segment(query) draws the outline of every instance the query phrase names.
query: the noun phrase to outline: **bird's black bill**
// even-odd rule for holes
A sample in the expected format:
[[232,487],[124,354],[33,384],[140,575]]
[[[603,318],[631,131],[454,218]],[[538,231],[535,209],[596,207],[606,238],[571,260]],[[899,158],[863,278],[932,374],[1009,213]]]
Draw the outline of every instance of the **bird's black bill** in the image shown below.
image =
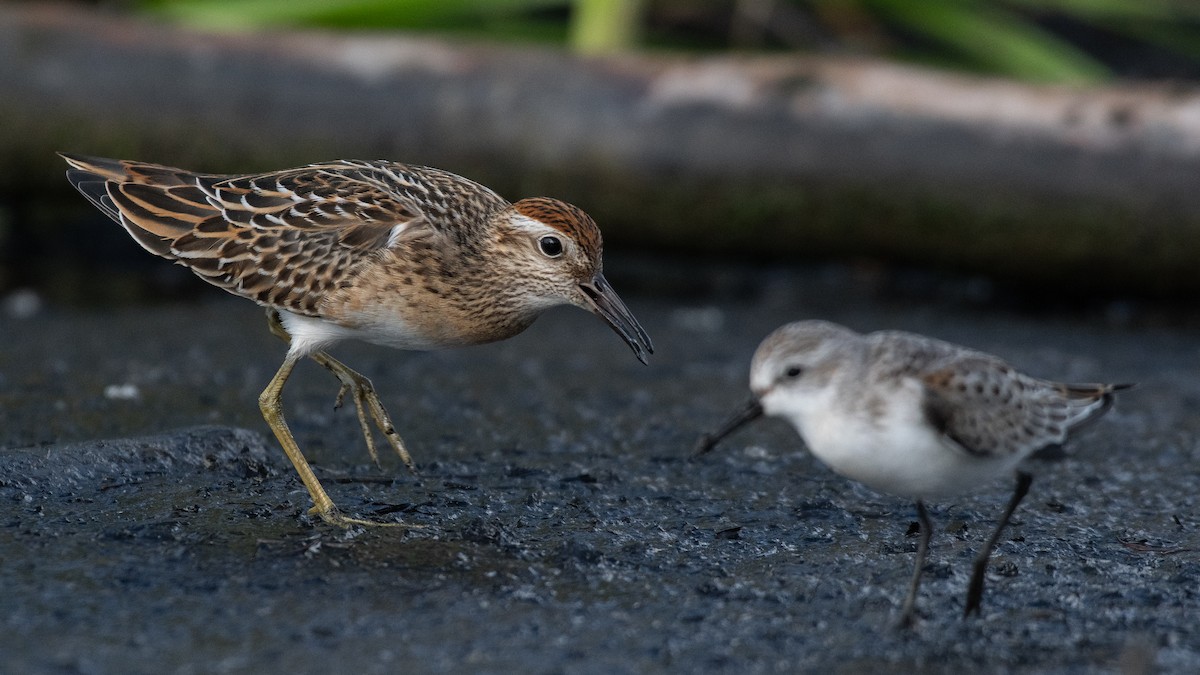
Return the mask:
[[701,437],[695,448],[694,456],[704,454],[712,450],[718,442],[739,428],[763,415],[764,411],[762,405],[756,398],[752,398],[748,405],[728,420],[718,429]]
[[630,347],[641,362],[646,365],[649,354],[653,353],[653,345],[648,335],[602,275],[597,275],[591,283],[580,284],[581,289],[591,304],[592,311],[605,320],[610,326]]

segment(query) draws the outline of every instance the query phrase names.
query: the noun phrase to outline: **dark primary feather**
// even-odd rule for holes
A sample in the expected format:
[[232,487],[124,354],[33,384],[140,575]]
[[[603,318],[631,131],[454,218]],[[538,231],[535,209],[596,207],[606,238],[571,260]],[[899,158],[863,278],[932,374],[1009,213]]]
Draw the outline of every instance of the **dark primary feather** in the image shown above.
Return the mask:
[[316,316],[321,298],[362,263],[400,237],[447,236],[461,241],[463,223],[479,222],[509,204],[487,188],[450,173],[436,169],[385,162],[340,161],[263,174],[240,176],[201,174],[147,163],[64,155],[70,166],[67,179],[93,204],[124,227],[146,250],[185,265],[208,282],[263,304]]

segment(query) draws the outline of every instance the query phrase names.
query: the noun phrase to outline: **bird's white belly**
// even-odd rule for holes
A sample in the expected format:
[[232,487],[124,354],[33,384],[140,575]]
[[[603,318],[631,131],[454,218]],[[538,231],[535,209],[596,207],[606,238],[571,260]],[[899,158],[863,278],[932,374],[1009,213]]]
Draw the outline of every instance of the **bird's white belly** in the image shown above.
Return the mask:
[[391,316],[354,327],[340,325],[322,319],[294,314],[280,309],[280,319],[291,338],[290,353],[302,356],[324,349],[343,340],[354,339],[405,350],[429,350],[448,345],[444,342],[437,342],[396,317]]
[[955,447],[933,428],[924,422],[891,415],[871,425],[862,420],[830,416],[805,426],[805,440],[813,454],[839,474],[860,482],[880,492],[914,498],[945,496],[961,493],[1011,473],[1019,462],[1019,457],[983,457],[971,455]]

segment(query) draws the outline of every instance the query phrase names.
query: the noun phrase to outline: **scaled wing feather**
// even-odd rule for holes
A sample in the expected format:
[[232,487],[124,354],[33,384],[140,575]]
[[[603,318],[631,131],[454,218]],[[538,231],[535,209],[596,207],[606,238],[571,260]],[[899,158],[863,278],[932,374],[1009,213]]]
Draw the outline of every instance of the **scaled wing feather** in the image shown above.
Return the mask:
[[65,156],[71,166],[67,177],[90,201],[119,223],[147,250],[185,265],[207,281],[260,303],[314,316],[319,302],[346,274],[377,251],[394,243],[400,235],[429,224],[414,198],[405,193],[394,169],[385,171],[375,162],[336,162],[259,175],[225,176],[202,174],[137,162]]

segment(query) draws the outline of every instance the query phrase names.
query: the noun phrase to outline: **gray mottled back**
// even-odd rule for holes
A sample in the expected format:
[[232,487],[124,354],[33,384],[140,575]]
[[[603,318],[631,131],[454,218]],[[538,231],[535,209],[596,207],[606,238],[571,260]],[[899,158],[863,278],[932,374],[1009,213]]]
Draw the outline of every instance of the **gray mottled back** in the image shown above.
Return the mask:
[[889,331],[868,335],[875,377],[886,378],[910,375],[922,382],[925,394],[924,408],[928,421],[968,453],[981,456],[1028,455],[1046,446],[1064,442],[1071,431],[1105,411],[1111,403],[1111,393],[1127,385],[1065,384],[1034,378],[1020,373],[997,357],[919,335]]

